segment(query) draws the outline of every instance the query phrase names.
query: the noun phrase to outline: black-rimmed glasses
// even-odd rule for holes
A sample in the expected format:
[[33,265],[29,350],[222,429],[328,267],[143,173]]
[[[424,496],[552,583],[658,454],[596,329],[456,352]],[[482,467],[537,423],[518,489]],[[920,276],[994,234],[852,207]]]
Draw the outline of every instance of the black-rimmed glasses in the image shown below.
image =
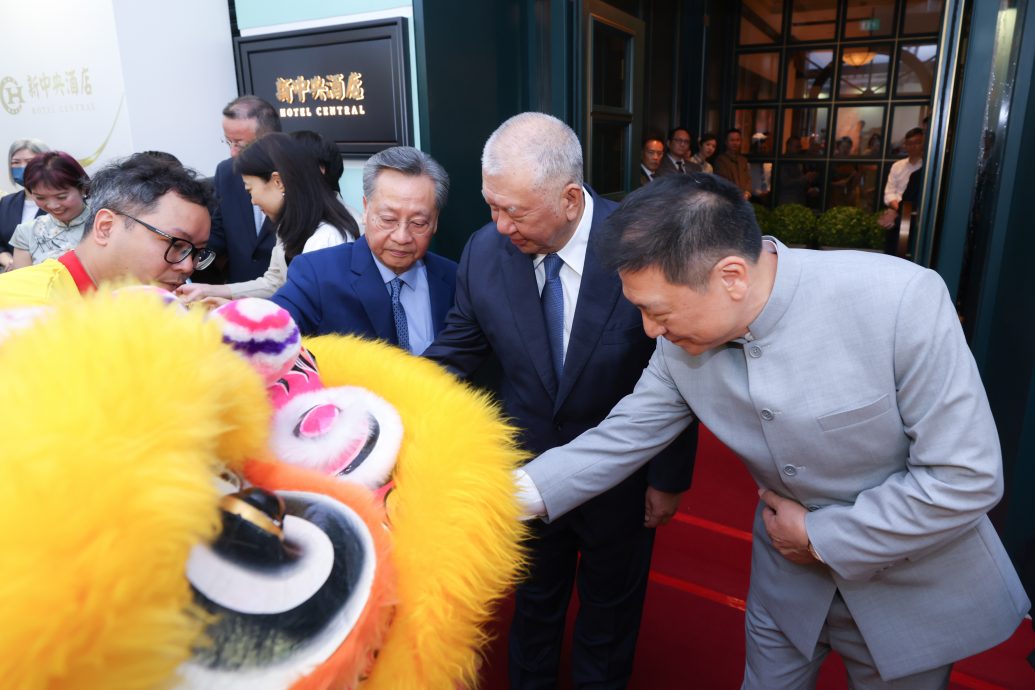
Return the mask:
[[163,258],[166,262],[173,265],[178,264],[188,258],[193,256],[195,269],[199,270],[204,269],[211,265],[217,255],[213,250],[206,248],[199,248],[186,239],[175,237],[157,228],[126,213],[112,210],[115,214],[123,216],[133,221],[169,241],[169,245]]

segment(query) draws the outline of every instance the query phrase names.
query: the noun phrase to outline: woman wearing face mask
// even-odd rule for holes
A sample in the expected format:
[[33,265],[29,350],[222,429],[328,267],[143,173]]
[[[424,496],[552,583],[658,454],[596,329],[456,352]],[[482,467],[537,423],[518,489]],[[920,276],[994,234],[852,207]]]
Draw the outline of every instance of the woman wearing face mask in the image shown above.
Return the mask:
[[25,191],[46,214],[17,226],[11,240],[14,256],[9,270],[40,263],[49,258],[57,258],[77,246],[82,236],[90,210],[86,202],[89,178],[82,166],[67,152],[51,151],[36,156],[26,165],[24,179]]
[[708,161],[714,154],[717,148],[717,139],[715,135],[711,133],[705,133],[700,138],[698,144],[698,151],[691,157],[690,162],[696,164],[701,168],[702,172],[713,173],[713,166]]
[[13,248],[9,243],[16,227],[21,223],[29,221],[45,212],[37,207],[31,196],[22,189],[26,164],[36,155],[49,151],[49,147],[38,139],[18,139],[11,144],[8,158],[10,182],[19,189],[0,198],[0,271],[5,270],[13,260]]
[[239,153],[234,162],[235,171],[241,175],[252,200],[275,225],[277,237],[268,272],[254,280],[224,285],[192,283],[181,286],[176,294],[187,303],[208,298],[235,299],[246,297],[268,298],[286,282],[287,264],[299,254],[355,240],[359,234],[356,222],[330,190],[322,177],[317,160],[287,134],[271,133],[260,138]]

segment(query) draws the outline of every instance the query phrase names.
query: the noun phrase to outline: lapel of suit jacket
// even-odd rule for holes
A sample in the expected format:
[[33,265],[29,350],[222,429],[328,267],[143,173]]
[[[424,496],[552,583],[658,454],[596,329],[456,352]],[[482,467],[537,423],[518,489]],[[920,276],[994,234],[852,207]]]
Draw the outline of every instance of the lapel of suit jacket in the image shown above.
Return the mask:
[[[268,217],[264,217],[264,220],[260,230],[255,237],[255,248],[260,247],[267,238],[275,232],[274,225],[272,221]],[[254,227],[254,221],[251,226]]]
[[397,340],[392,313],[391,301],[383,279],[375,263],[370,249],[364,236],[353,243],[351,255],[352,286],[378,338],[397,344]]
[[499,240],[505,243],[505,254],[501,267],[505,293],[513,315],[518,336],[524,345],[530,360],[551,397],[555,397],[558,386],[550,355],[549,342],[533,265],[533,257],[522,253],[508,240],[500,236]]
[[433,323],[433,334],[437,335],[443,327],[446,314],[452,305],[451,292],[452,285],[445,274],[439,270],[440,265],[436,257],[430,254],[426,254],[424,260],[429,288],[431,312]]
[[605,270],[598,259],[594,250],[594,236],[607,215],[603,202],[599,197],[595,197],[594,213],[575,313],[565,357],[564,368],[555,402],[555,410],[559,409],[570,392],[594,349],[621,293],[621,282],[617,276]]

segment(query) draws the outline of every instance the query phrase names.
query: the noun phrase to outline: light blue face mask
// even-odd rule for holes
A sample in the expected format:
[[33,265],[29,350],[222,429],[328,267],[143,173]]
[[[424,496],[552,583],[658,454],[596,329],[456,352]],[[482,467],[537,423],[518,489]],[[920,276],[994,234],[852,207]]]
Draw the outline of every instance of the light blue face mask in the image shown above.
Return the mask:
[[25,167],[11,167],[11,174],[15,182],[20,185],[24,185],[24,179]]

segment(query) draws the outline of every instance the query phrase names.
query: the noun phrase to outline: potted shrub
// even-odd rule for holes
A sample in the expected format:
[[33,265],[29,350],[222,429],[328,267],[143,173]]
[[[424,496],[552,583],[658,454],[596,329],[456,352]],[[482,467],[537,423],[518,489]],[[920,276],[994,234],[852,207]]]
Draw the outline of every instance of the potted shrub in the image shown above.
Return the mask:
[[816,217],[814,212],[806,206],[799,204],[786,204],[778,206],[772,213],[770,224],[770,233],[788,245],[801,246],[813,246],[816,241]]
[[772,234],[771,226],[772,224],[772,212],[763,205],[756,203],[751,204],[755,214],[756,220],[763,235]]
[[818,238],[820,246],[872,249],[882,249],[884,241],[884,231],[878,224],[874,215],[856,207],[850,206],[837,206],[829,209],[823,213],[818,222]]

